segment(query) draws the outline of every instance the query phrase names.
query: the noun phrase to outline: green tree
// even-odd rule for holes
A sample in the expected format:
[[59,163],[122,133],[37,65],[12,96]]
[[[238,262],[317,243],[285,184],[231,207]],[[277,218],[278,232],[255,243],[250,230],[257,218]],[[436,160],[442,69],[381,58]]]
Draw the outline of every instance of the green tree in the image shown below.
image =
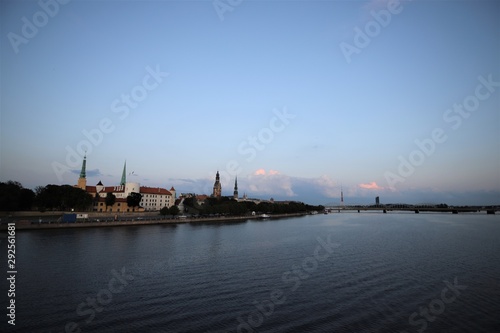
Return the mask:
[[108,192],[105,199],[106,211],[108,207],[108,206],[112,206],[114,205],[116,201],[116,197],[112,192]]
[[139,206],[142,196],[140,193],[133,192],[132,191],[128,197],[127,195],[127,204],[130,208],[131,206],[134,212],[135,211],[135,207]]
[[166,207],[161,208],[160,210],[160,214],[164,216],[167,215],[168,215],[169,211],[169,208],[165,206]]
[[185,205],[183,206],[187,206],[191,207],[196,208],[196,199],[193,197],[187,197],[189,198],[184,198],[183,204]]
[[13,181],[9,181],[5,183],[1,182],[0,185],[0,210],[6,211],[29,210],[32,208],[34,201],[35,197],[35,193],[30,189],[25,189],[19,182]]
[[178,215],[180,211],[178,207],[179,206],[174,205],[172,206],[168,209],[169,214],[174,216]]
[[92,196],[82,189],[67,185],[48,185],[42,188],[38,187],[36,190],[36,200],[38,207],[42,211],[46,209],[53,210],[65,210],[74,209],[83,211],[88,210],[92,203]]

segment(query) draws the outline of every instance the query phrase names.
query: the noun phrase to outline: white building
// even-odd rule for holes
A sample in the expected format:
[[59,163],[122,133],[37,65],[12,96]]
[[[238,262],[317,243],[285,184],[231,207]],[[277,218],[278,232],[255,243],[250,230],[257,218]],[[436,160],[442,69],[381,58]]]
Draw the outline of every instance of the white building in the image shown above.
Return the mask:
[[169,208],[175,204],[175,189],[172,187],[170,191],[163,188],[144,187],[140,187],[140,193],[142,197],[140,204],[146,211],[157,211],[165,207]]

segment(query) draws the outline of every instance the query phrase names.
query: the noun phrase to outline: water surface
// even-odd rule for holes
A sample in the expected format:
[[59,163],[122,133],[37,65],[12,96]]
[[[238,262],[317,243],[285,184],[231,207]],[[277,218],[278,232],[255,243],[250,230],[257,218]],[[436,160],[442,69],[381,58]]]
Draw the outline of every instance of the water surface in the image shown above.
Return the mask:
[[[63,332],[71,330],[85,332],[400,332],[500,332],[500,287],[500,216],[469,214],[392,214],[372,213],[342,213],[276,220],[155,226],[21,231],[17,232],[17,280],[16,293],[17,315],[15,328],[2,325],[12,332]],[[6,263],[6,251],[2,251],[1,260]],[[448,286],[458,285],[453,293]]]

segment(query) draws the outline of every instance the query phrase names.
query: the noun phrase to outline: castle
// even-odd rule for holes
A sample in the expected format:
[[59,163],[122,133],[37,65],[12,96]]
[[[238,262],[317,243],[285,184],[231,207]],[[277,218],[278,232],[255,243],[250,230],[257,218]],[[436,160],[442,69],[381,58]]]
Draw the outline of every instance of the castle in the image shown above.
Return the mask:
[[[169,190],[158,187],[150,187],[140,186],[140,184],[135,182],[127,182],[126,177],[126,161],[124,165],[120,185],[112,186],[104,186],[100,180],[95,186],[88,186],[86,176],[86,155],[83,160],[81,171],[76,187],[84,190],[95,198],[93,205],[93,211],[100,212],[130,212],[135,210],[127,205],[127,197],[133,193],[138,193],[142,195],[139,207],[136,211],[158,211],[166,206],[168,208],[175,204],[176,192],[174,186]],[[106,206],[106,198],[110,192],[116,197],[114,204]]]

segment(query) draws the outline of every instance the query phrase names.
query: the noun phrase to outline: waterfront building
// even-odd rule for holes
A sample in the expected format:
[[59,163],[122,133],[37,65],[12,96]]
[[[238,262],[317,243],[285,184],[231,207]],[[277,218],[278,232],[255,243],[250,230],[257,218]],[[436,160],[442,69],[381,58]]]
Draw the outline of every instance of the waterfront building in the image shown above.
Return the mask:
[[[126,161],[124,165],[120,185],[114,186],[106,186],[100,181],[94,186],[87,186],[86,175],[86,157],[84,157],[80,174],[76,187],[83,189],[94,198],[93,211],[102,212],[130,212],[135,210],[131,207],[127,206],[127,197],[133,193],[140,193],[142,196],[139,206],[135,211],[158,211],[162,208],[166,207],[168,208],[175,204],[175,200],[176,192],[173,186],[169,191],[165,188],[141,186],[136,182],[127,182],[126,177]],[[109,206],[106,205],[106,198],[109,192],[115,196],[115,202]]]

